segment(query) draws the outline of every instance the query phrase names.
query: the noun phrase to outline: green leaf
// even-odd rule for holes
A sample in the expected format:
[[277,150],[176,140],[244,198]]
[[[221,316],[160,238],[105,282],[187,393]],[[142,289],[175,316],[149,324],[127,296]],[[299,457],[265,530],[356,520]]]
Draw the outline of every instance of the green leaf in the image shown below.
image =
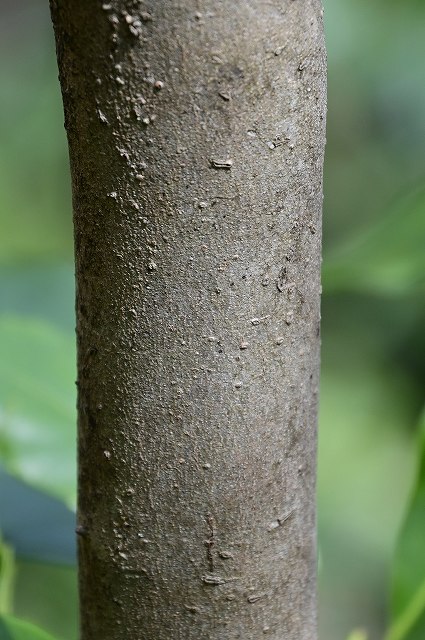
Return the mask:
[[9,616],[2,616],[0,619],[0,640],[54,640],[53,636],[46,633],[28,622]]
[[347,640],[367,640],[368,637],[366,632],[362,630],[355,630],[348,636]]
[[0,615],[8,614],[12,609],[15,575],[15,557],[14,550],[4,542],[0,540]]
[[391,600],[392,625],[385,640],[422,640],[425,636],[425,556],[424,551],[425,529],[425,411],[420,422],[419,439],[419,462],[417,476],[407,515],[400,533],[394,560]]
[[79,623],[78,616],[78,584],[76,567],[42,564],[24,561],[18,558],[16,564],[15,594],[14,603],[14,615],[32,622],[62,640],[75,640],[79,637],[78,630]]
[[40,491],[7,474],[0,467],[0,525],[4,539],[14,550],[18,557],[48,563],[64,565],[75,565],[76,560],[75,535],[75,514],[59,500]]
[[76,452],[75,437],[75,392],[74,337],[60,332],[48,324],[37,320],[3,316],[0,320],[0,461],[9,472],[31,484],[67,501],[71,505],[75,503]]
[[403,294],[425,290],[425,188],[416,190],[396,203],[390,212],[362,234],[329,255],[325,257],[322,275],[324,291],[328,293],[339,291],[356,291],[383,294]]

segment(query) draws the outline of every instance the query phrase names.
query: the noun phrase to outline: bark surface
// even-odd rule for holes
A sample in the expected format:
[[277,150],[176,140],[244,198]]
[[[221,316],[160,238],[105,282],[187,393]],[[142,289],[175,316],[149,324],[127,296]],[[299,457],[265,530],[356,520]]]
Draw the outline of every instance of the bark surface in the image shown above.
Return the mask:
[[229,640],[240,639],[311,640],[316,638],[315,460],[319,346],[320,250],[325,108],[325,57],[320,0],[145,0],[51,0],[71,161],[76,250],[79,425],[79,495],[78,518],[82,640]]

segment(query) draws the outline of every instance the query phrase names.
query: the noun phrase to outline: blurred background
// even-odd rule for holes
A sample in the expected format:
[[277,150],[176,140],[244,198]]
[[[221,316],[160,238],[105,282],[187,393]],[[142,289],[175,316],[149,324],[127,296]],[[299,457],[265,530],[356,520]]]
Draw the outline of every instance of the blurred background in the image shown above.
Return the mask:
[[[319,458],[320,640],[344,640],[350,636],[359,640],[423,640],[425,636],[425,463],[423,459],[425,350],[425,4],[421,0],[325,0],[325,14],[329,60],[329,96],[328,139],[325,178],[323,292],[323,337]],[[2,81],[0,126],[0,639],[25,638],[77,640],[76,572],[74,555],[75,453],[75,407],[74,298],[71,211],[67,153],[53,39],[47,0],[0,0],[0,74]]]

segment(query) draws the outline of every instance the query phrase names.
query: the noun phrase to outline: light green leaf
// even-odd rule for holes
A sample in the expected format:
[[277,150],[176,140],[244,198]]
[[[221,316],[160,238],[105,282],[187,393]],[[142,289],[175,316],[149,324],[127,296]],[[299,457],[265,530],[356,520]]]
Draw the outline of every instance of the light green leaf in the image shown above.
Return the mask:
[[425,529],[425,411],[421,420],[419,434],[419,460],[418,471],[410,504],[398,541],[394,562],[391,601],[392,625],[385,640],[422,640],[425,636],[425,556],[424,551]]
[[348,636],[347,640],[367,640],[368,637],[366,632],[362,630],[355,630]]
[[404,294],[425,290],[425,188],[416,190],[396,203],[393,208],[387,215],[365,231],[363,235],[358,236],[331,254],[325,257],[322,275],[324,292],[351,291],[368,292],[380,294]]
[[9,616],[2,616],[0,619],[0,640],[54,640],[54,638],[40,629],[25,621]]
[[0,320],[0,461],[9,472],[31,484],[63,499],[74,505],[76,477],[75,464],[76,453],[75,438],[75,392],[74,337],[58,331],[48,324],[37,320],[3,316]]

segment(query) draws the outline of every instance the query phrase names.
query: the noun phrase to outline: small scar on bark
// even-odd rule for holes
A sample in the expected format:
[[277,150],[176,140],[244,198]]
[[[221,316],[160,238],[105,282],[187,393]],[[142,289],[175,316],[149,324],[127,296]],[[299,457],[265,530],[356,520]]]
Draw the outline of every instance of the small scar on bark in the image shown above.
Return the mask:
[[248,596],[247,599],[248,603],[252,604],[262,599],[266,598],[268,594],[266,593],[263,593],[259,594],[253,594]]
[[82,525],[77,525],[75,532],[78,536],[83,537],[87,537],[88,533],[88,532],[87,528]]
[[196,614],[200,612],[200,608],[196,606],[192,605],[185,604],[184,606],[186,610],[193,614]]
[[220,551],[218,554],[220,558],[225,559],[233,559],[234,557],[232,553],[228,551]]
[[213,169],[220,170],[229,170],[231,169],[233,165],[233,161],[230,159],[210,159],[210,165]]
[[225,579],[219,576],[210,574],[206,574],[201,577],[202,582],[204,582],[204,584],[215,586],[223,585],[227,582],[226,581]]
[[276,283],[276,286],[279,292],[283,292],[285,290],[285,286],[287,282],[288,276],[288,271],[286,266],[285,266],[283,267],[282,267],[278,275]]
[[269,524],[267,528],[269,530],[267,531],[272,531],[284,525],[290,518],[294,513],[296,509],[292,510],[286,514],[282,514],[281,516],[277,517],[277,519]]

